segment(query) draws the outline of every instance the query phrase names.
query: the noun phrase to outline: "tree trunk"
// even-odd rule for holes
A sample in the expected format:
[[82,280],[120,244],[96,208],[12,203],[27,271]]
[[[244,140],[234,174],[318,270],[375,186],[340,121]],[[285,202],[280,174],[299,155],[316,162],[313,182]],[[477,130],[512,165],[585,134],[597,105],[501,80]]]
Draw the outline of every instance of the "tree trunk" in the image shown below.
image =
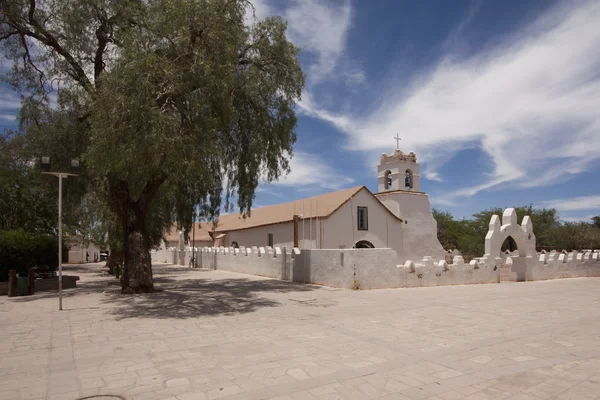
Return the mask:
[[150,250],[146,243],[145,236],[140,230],[131,230],[127,235],[124,256],[125,261],[123,275],[121,279],[122,287],[122,293],[146,293],[154,291],[153,279],[151,261]]
[[136,202],[131,197],[127,182],[112,180],[110,187],[113,208],[121,221],[123,237],[123,253],[124,267],[121,279],[122,293],[126,294],[135,293],[146,293],[154,291],[150,249],[151,245],[146,228],[145,219],[151,203],[157,191],[166,177],[161,177],[147,182]]
[[123,237],[123,253],[124,267],[121,278],[122,293],[126,294],[135,293],[146,293],[154,291],[150,250],[150,244],[146,230],[145,221],[146,215],[149,205],[162,181],[151,181],[146,185],[139,199],[135,202],[131,197],[127,182],[114,180],[110,186],[111,190],[112,205],[121,221]]
[[115,269],[116,268],[118,264],[122,264],[123,262],[123,251],[119,249],[120,250],[115,250],[111,246],[110,251],[106,265],[108,269],[109,274],[114,275]]
[[124,241],[123,245],[124,259],[124,267],[123,274],[121,278],[122,289],[122,293],[146,293],[154,291],[151,261],[150,248],[145,230],[144,216],[140,209],[134,205],[130,209],[124,222]]

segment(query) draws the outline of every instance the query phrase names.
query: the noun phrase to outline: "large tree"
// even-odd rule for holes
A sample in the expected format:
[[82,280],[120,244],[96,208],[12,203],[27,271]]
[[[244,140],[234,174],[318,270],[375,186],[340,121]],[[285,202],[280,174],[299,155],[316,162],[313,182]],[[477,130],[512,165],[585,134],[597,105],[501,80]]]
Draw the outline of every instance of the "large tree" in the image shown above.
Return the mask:
[[[0,0],[0,37],[4,53],[14,64],[8,80],[25,92],[28,99],[21,113],[21,128],[37,142],[57,149],[56,155],[64,154],[64,142],[69,143],[65,153],[80,152],[85,166],[84,177],[104,193],[106,202],[118,222],[125,266],[122,283],[124,293],[153,291],[150,250],[162,232],[177,217],[185,216],[192,210],[199,210],[211,218],[217,218],[223,197],[227,207],[234,197],[241,212],[250,212],[258,179],[273,180],[289,169],[288,161],[294,144],[296,119],[293,108],[302,91],[304,77],[297,58],[298,50],[285,37],[285,21],[277,17],[258,21],[245,18],[253,6],[244,0]],[[59,87],[57,104],[52,104],[48,91]],[[188,229],[191,219],[181,223]]]

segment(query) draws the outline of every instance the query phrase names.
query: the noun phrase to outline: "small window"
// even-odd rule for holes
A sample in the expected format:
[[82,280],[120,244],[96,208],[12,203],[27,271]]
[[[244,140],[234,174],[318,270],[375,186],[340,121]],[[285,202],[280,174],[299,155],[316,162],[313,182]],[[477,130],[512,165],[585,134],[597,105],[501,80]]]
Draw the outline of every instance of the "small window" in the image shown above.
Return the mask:
[[273,247],[273,243],[274,243],[273,239],[273,235],[274,234],[270,233],[268,235],[268,246]]
[[358,206],[357,209],[357,229],[360,230],[368,230],[368,207]]
[[231,245],[231,247],[235,248],[239,248],[239,246],[237,242],[235,241],[233,241]]

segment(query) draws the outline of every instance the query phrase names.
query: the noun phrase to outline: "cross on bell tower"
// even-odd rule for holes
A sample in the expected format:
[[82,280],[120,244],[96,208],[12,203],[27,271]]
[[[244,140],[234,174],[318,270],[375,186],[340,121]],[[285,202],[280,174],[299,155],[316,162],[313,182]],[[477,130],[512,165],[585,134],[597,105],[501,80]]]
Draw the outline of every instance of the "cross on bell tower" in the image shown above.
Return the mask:
[[400,135],[398,134],[393,138],[396,139],[397,143],[397,150],[399,150],[399,141],[402,139],[398,136]]

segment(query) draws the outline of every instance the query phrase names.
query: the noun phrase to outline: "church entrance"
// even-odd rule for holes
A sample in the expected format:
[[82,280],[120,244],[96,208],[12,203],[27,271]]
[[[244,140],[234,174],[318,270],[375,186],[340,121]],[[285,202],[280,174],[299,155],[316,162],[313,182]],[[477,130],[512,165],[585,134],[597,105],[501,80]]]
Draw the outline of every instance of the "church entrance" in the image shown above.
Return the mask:
[[354,246],[354,248],[359,249],[374,248],[374,246],[371,242],[364,240],[360,240],[362,241],[358,241]]

